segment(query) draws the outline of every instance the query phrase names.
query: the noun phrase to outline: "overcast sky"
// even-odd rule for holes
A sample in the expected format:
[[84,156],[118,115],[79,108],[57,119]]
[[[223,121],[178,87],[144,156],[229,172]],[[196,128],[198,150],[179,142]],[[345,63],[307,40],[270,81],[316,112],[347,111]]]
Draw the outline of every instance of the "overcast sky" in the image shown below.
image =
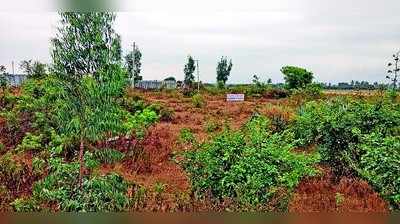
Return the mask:
[[[117,8],[121,12],[117,14],[115,28],[122,38],[124,52],[129,51],[134,40],[143,52],[142,73],[145,79],[162,79],[169,75],[182,79],[186,57],[190,54],[200,61],[200,71],[202,80],[206,82],[214,82],[217,62],[222,55],[230,57],[234,64],[230,79],[230,83],[250,82],[255,73],[264,79],[271,78],[275,82],[283,81],[279,69],[286,64],[304,67],[314,72],[318,82],[335,82],[355,80],[385,81],[386,65],[392,54],[400,49],[400,0],[340,0],[332,1],[310,0],[248,0],[244,1],[224,0],[205,0],[199,1],[185,0],[137,0],[129,3],[121,1]],[[48,11],[55,9],[49,0],[27,1],[22,5],[15,5],[22,0],[6,1],[0,10],[0,64],[6,65],[11,73],[11,61],[18,62],[25,59],[35,59],[45,62],[50,62],[50,38],[54,37],[58,20],[57,13]]]

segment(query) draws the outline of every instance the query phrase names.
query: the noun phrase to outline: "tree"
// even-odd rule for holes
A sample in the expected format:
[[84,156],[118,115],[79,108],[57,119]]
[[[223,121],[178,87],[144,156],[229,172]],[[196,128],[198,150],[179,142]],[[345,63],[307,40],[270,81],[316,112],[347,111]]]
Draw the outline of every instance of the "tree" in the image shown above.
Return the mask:
[[170,76],[166,78],[165,77],[164,81],[172,81],[176,82],[176,78],[172,76]]
[[284,78],[288,89],[297,89],[306,87],[307,85],[312,83],[313,77],[313,73],[306,70],[306,69],[298,67],[292,66],[286,66],[281,69],[281,71],[284,75]]
[[47,68],[46,64],[42,63],[38,61],[34,61],[32,65],[32,60],[25,60],[20,63],[20,68],[27,74],[29,78],[32,78],[39,79],[47,75],[46,66]]
[[188,61],[184,68],[184,72],[185,76],[184,81],[185,85],[190,86],[192,86],[193,83],[195,78],[193,74],[196,68],[195,63],[195,62],[192,56],[189,55],[188,57]]
[[114,32],[113,26],[115,19],[115,14],[106,12],[96,12],[84,13],[67,12],[60,13],[61,19],[58,29],[58,34],[52,41],[53,48],[52,52],[53,64],[53,69],[56,74],[60,75],[75,76],[81,78],[86,74],[93,75],[98,80],[98,72],[108,65],[121,62],[121,49],[120,36]]
[[79,184],[81,187],[84,169],[83,158],[85,147],[88,143],[103,139],[110,134],[115,134],[121,131],[122,113],[115,98],[120,96],[127,83],[126,74],[120,65],[121,57],[119,36],[115,34],[112,27],[115,17],[114,13],[60,13],[62,19],[56,38],[52,40],[53,44],[52,55],[56,77],[53,84],[58,87],[58,97],[55,104],[57,109],[56,113],[59,123],[59,131],[66,136],[79,141],[79,153],[80,169]]
[[217,66],[217,83],[223,83],[223,85],[225,85],[227,81],[231,71],[233,64],[232,65],[232,60],[229,61],[229,64],[227,57],[222,57],[220,61]]
[[2,91],[2,98],[4,97],[4,93],[8,83],[7,80],[4,75],[6,74],[6,67],[4,65],[0,65],[0,87]]
[[394,90],[397,88],[398,76],[398,72],[400,72],[399,62],[400,52],[400,51],[393,55],[393,62],[390,62],[388,65],[389,69],[388,71],[388,75],[385,77],[388,79],[393,83],[391,84]]
[[141,62],[142,54],[137,46],[135,44],[135,49],[125,56],[125,61],[128,72],[128,76],[131,81],[133,77],[133,82],[134,84],[138,81],[142,80],[143,78],[144,77],[140,76],[141,70]]

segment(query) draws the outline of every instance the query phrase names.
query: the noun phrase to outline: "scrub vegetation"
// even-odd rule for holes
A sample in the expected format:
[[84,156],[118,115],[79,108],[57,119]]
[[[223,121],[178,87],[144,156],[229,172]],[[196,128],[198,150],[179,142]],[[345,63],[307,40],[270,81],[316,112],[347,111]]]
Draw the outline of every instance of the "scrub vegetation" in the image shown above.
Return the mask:
[[[122,57],[120,38],[113,28],[115,17],[114,13],[61,13],[57,36],[51,41],[53,64],[46,66],[38,62],[24,61],[23,66],[30,73],[28,78],[20,87],[10,87],[4,77],[0,77],[0,211],[30,212],[35,211],[95,212],[150,211],[287,211],[296,212],[327,211],[386,212],[400,209],[400,101],[396,88],[364,94],[357,92],[338,94],[324,91],[322,86],[314,82],[314,74],[306,69],[294,66],[283,66],[282,73],[286,84],[273,84],[271,79],[263,83],[257,74],[253,76],[253,83],[245,85],[228,85],[227,81],[233,68],[232,61],[223,56],[217,64],[216,85],[195,83],[195,59],[190,55],[184,68],[185,80],[178,89],[149,91],[131,88],[131,84],[140,81],[141,53],[136,51]],[[245,93],[245,102],[226,102],[226,93]]]

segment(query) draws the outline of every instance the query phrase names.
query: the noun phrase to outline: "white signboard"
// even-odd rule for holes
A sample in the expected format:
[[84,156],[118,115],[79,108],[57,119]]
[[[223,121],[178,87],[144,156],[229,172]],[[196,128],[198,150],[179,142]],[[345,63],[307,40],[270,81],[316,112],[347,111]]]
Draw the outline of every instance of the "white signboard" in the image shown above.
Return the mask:
[[239,102],[244,101],[245,97],[245,95],[243,94],[227,94],[227,101],[230,102]]

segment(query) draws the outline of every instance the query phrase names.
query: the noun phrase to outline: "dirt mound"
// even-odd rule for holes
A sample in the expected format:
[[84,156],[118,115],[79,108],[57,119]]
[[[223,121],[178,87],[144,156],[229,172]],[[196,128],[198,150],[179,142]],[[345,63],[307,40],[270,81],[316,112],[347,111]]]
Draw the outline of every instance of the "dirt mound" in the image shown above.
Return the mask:
[[289,212],[336,212],[338,211],[343,212],[388,212],[388,205],[366,182],[357,178],[349,178],[345,177],[340,180],[339,183],[335,183],[331,174],[330,171],[325,169],[325,174],[319,177],[309,178],[300,183],[295,192],[292,199],[289,204]]

